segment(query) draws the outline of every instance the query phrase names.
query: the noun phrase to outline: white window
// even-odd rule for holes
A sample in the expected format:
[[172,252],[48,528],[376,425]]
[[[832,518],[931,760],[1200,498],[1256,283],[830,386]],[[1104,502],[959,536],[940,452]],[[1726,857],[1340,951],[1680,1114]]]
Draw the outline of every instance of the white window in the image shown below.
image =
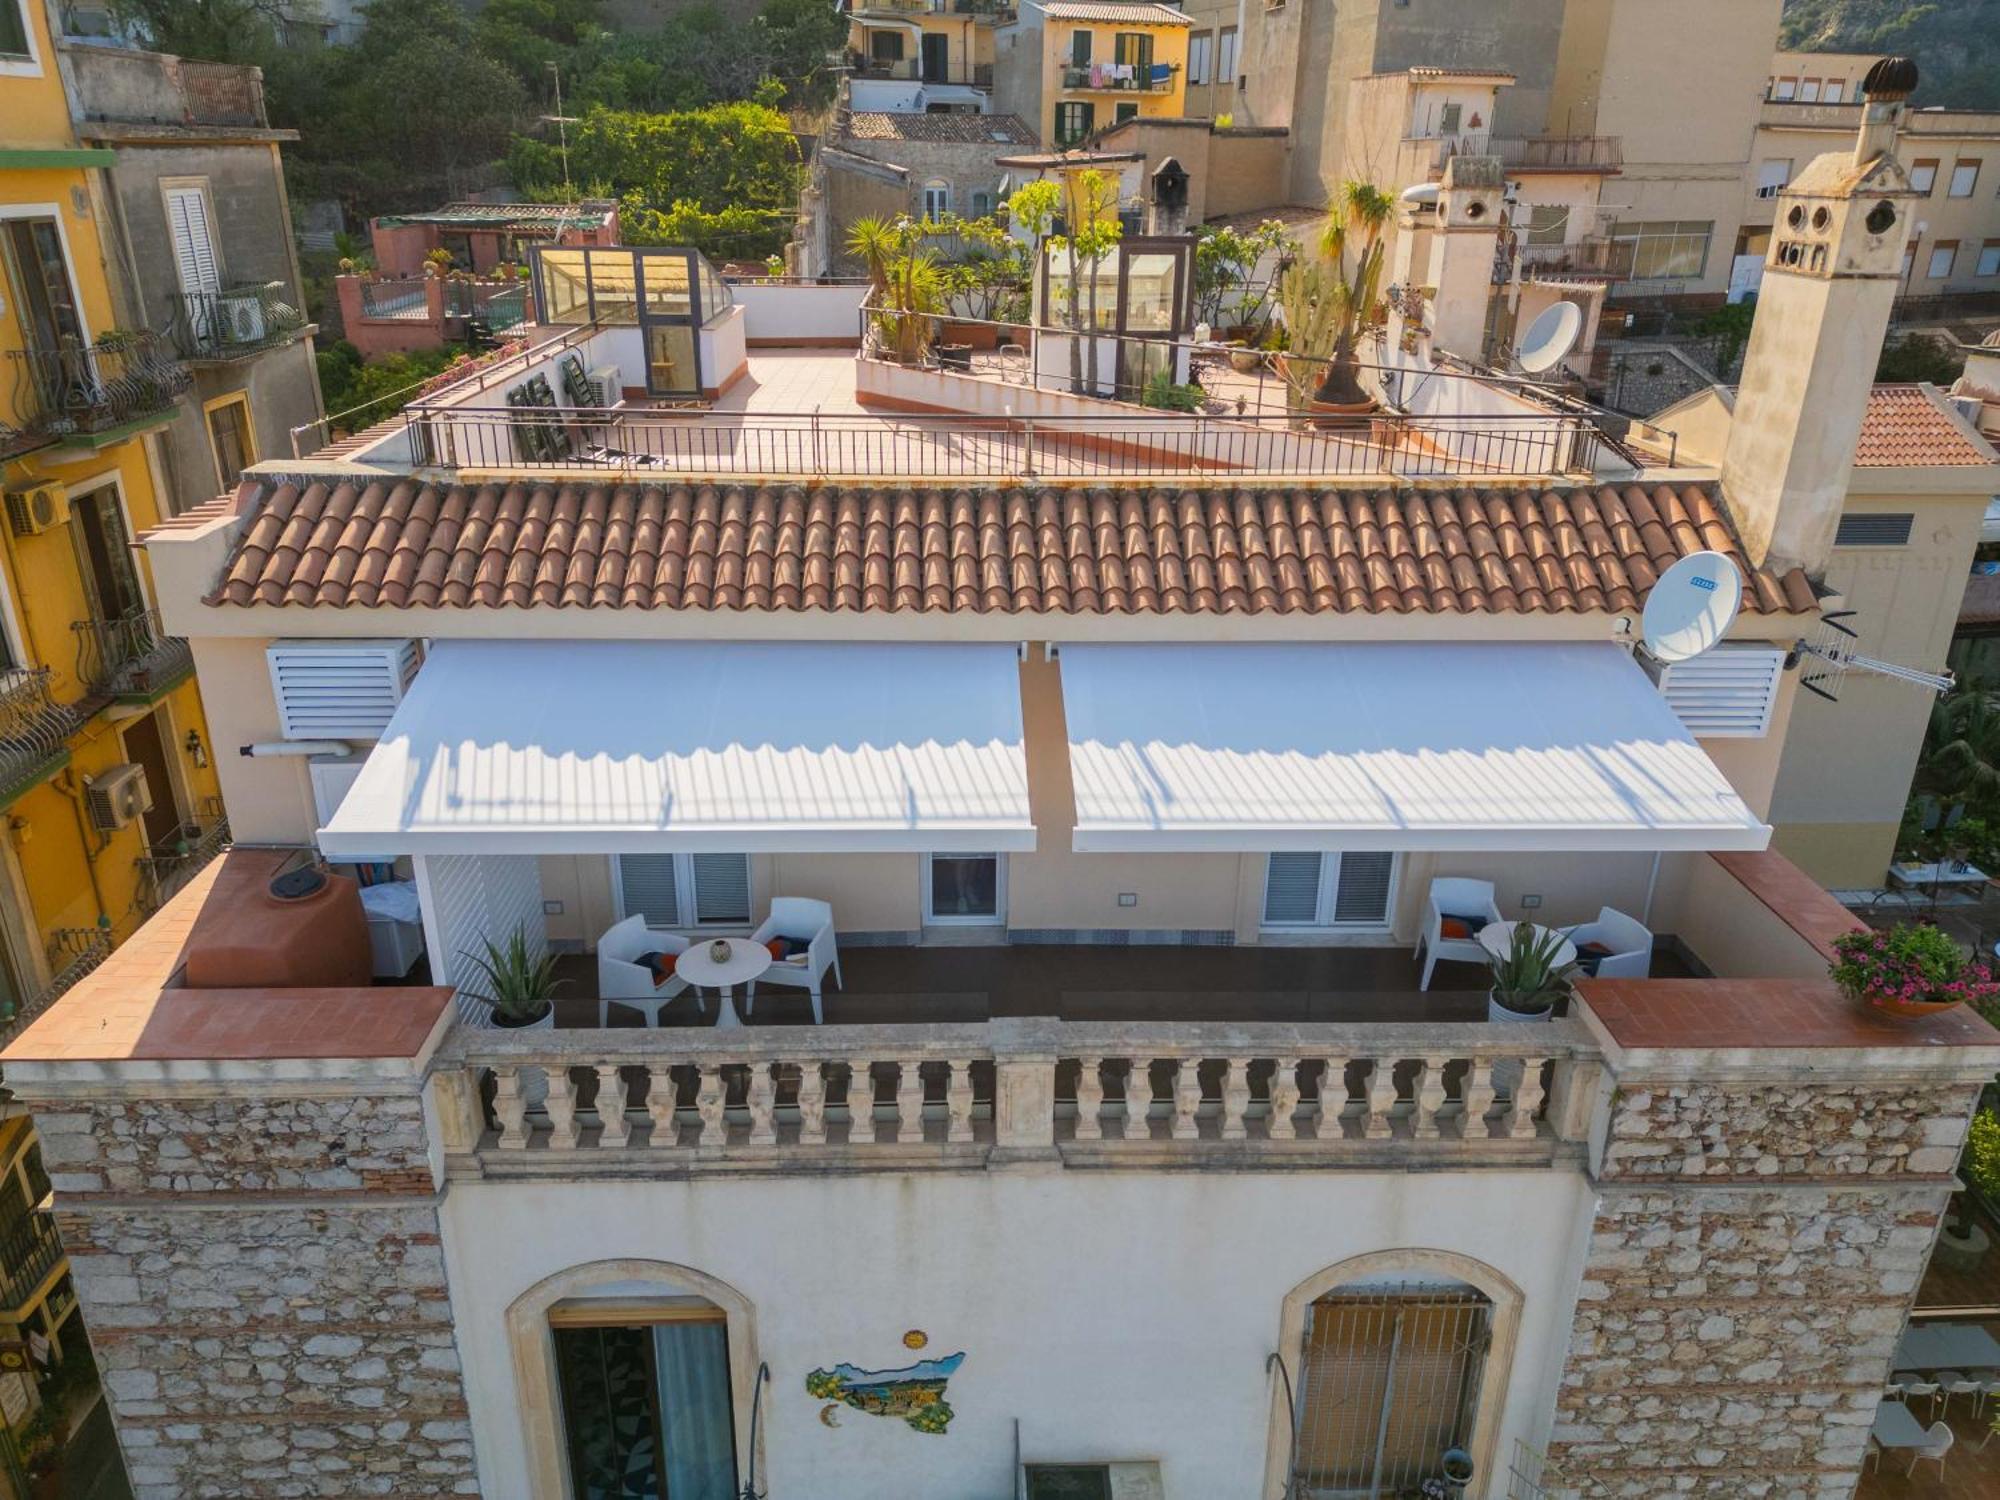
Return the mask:
[[1005,921],[1005,856],[988,852],[937,852],[926,854],[922,860],[923,914],[926,925],[997,925]]
[[1981,161],[1961,161],[1955,163],[1947,195],[1952,198],[1969,198],[1974,194],[1981,166]]
[[1822,101],[1832,104],[1837,104],[1843,102],[1845,87],[1844,80],[1835,80],[1831,79],[1826,81],[1821,97]]
[[1343,853],[1297,852],[1272,853],[1268,857],[1262,921],[1266,928],[1338,928],[1379,929],[1388,926],[1397,869],[1396,856],[1390,852],[1347,852]]
[[24,0],[0,0],[0,57],[24,59],[33,57],[33,46]]
[[1234,27],[1222,29],[1218,35],[1216,79],[1226,86],[1233,86],[1237,77],[1238,33]]
[[1214,39],[1212,33],[1202,32],[1190,36],[1186,80],[1191,86],[1209,83],[1209,73]]
[[941,221],[950,213],[950,190],[947,183],[933,181],[923,188],[923,217],[930,221]]
[[1789,159],[1767,159],[1759,163],[1756,196],[1760,199],[1775,198],[1789,180],[1793,169],[1793,160]]
[[1779,101],[1790,101],[1795,99],[1797,91],[1797,80],[1793,78],[1779,78],[1776,83],[1775,98]]
[[1928,194],[1932,191],[1937,177],[1939,162],[1934,159],[1918,159],[1911,168],[1911,178],[1912,188],[1919,193]]
[[221,275],[214,244],[206,185],[198,181],[165,185],[162,189],[177,271],[183,292],[191,296],[219,292]]
[[1989,240],[1982,246],[1977,263],[1976,275],[1986,279],[2000,274],[2000,240]]
[[666,929],[708,926],[747,926],[750,922],[749,860],[746,854],[622,854],[613,861],[620,915],[644,914],[649,927]]
[[1818,102],[1820,97],[1820,79],[1804,79],[1800,86],[1798,97],[1799,102]]
[[1951,277],[1958,247],[1956,242],[1940,242],[1932,248],[1928,264],[1927,275],[1934,280],[1942,280]]

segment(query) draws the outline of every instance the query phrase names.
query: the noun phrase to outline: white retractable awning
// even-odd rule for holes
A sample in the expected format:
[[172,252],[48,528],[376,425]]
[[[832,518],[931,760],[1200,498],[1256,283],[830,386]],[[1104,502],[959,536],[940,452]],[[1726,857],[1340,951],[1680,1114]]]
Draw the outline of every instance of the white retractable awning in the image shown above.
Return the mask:
[[1016,650],[1012,646],[624,641],[442,641],[437,644],[319,840],[326,855],[616,853],[646,852],[1032,850]]
[[1064,645],[1060,657],[1076,814],[1074,848],[1084,852],[1367,850],[1758,850],[1771,836],[1625,651],[1612,644],[1381,644]]

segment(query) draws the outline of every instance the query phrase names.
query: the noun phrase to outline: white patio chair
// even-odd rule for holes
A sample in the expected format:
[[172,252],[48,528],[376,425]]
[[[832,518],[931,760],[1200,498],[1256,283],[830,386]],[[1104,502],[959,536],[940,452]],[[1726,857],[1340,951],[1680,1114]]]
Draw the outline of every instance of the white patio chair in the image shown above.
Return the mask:
[[[663,1006],[692,988],[677,973],[658,985],[650,968],[636,961],[646,953],[680,954],[689,947],[688,939],[648,929],[644,916],[636,913],[617,924],[598,938],[597,953],[601,1027],[608,1025],[608,1008],[613,1002],[641,1011],[648,1026],[657,1026]],[[705,1014],[705,1002],[697,991],[693,994],[699,1010]]]
[[1938,1378],[1912,1372],[1899,1372],[1893,1378],[1903,1383],[1903,1391],[1906,1403],[1910,1403],[1919,1398],[1927,1398],[1931,1401],[1934,1421],[1938,1414],[1938,1404],[1941,1392]]
[[[1427,894],[1425,912],[1413,956],[1426,955],[1420,988],[1427,991],[1436,962],[1441,958],[1486,964],[1489,955],[1476,939],[1480,925],[1501,922],[1492,882],[1460,877],[1437,877],[1432,880]],[[1465,937],[1445,937],[1441,929],[1446,916],[1468,919],[1474,930]]]
[[1879,1472],[1883,1449],[1879,1441],[1871,1434],[1867,1440],[1864,1451],[1864,1463],[1872,1459],[1875,1472]]
[[1596,978],[1648,978],[1654,938],[1650,930],[1636,919],[1613,908],[1602,907],[1595,921],[1564,929],[1581,954],[1587,944],[1596,944],[1609,950],[1597,963]]
[[1988,1370],[1978,1373],[1979,1393],[1975,1403],[1975,1416],[1983,1415],[1985,1401],[1990,1397],[2000,1394],[2000,1371]]
[[805,952],[777,961],[746,987],[744,1016],[752,1015],[759,982],[801,988],[809,991],[814,1024],[822,1024],[822,988],[824,975],[831,969],[835,983],[844,989],[840,970],[831,904],[810,898],[777,897],[772,900],[769,915],[750,937],[752,942],[767,943],[779,937],[807,944]]
[[1975,1416],[1984,1400],[1985,1382],[1976,1374],[1953,1371],[1940,1372],[1937,1378],[1940,1386],[1940,1399],[1947,1415],[1949,1410],[1949,1399],[1953,1396],[1971,1396],[1975,1400]]
[[1918,1464],[1923,1461],[1935,1461],[1938,1466],[1940,1484],[1943,1479],[1945,1457],[1955,1441],[1955,1434],[1946,1422],[1938,1420],[1926,1431],[1924,1444],[1913,1450],[1909,1466],[1906,1470],[1906,1477],[1912,1477]]

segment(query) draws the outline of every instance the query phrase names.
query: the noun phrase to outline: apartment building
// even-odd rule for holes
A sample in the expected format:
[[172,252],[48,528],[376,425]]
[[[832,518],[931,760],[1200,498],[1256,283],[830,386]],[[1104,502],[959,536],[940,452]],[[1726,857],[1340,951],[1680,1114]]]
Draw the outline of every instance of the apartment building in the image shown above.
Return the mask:
[[1168,6],[1131,0],[1049,0],[1024,6],[996,32],[996,90],[1005,108],[1030,123],[1047,144],[1060,149],[1076,146],[1101,129],[1129,119],[1179,117],[1185,113],[1191,20],[1188,14]]
[[[774,328],[804,333],[841,287],[730,287],[688,250],[549,247],[534,253],[538,342],[304,463],[272,464],[145,544],[171,626],[193,641],[242,841],[0,1057],[41,1124],[62,1223],[141,1500],[208,1494],[736,1495],[1401,1493],[1434,1478],[1496,1500],[1525,1472],[1588,1496],[1850,1491],[1978,1092],[2000,1065],[2000,1035],[1964,1013],[1892,1025],[1844,1000],[1824,977],[1829,940],[1856,922],[1768,843],[1802,687],[1788,656],[1820,623],[1849,477],[1864,442],[1900,443],[1954,532],[1985,505],[1948,488],[1930,411],[1875,397],[1851,348],[1883,332],[1914,199],[1893,145],[1902,92],[1885,85],[1856,144],[1786,190],[1804,228],[1773,247],[1760,329],[1716,464],[1444,362],[1390,368],[1380,411],[1344,429],[1226,414],[1180,423],[978,363],[964,369],[764,343]],[[1495,1021],[1463,902],[1507,921],[1602,922],[1620,944],[1561,1019]],[[1705,661],[1723,676],[1648,672],[1632,639],[1666,569],[1717,552],[1745,603]],[[1107,342],[1177,296],[1173,247],[1134,244],[1101,285]],[[486,942],[549,960],[567,984],[530,1026],[499,1025]],[[1441,223],[1492,222],[1496,173],[1450,174]],[[1911,551],[1880,558],[1942,586],[1952,575]]]
[[994,86],[995,28],[1011,21],[1015,8],[1003,0],[854,0],[849,5],[849,71],[854,109],[872,112],[948,113],[988,113]]
[[1240,6],[1236,0],[1191,0],[1180,7],[1189,16],[1188,53],[1182,108],[1184,117],[1203,120],[1231,119],[1235,108],[1240,60]]

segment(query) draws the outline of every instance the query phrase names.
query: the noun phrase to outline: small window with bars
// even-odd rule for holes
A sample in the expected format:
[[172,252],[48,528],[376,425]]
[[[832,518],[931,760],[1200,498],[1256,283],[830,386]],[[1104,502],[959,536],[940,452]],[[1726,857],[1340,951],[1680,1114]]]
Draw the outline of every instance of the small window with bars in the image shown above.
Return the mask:
[[1908,544],[1913,527],[1914,517],[1912,513],[1843,514],[1838,524],[1834,545],[1843,547],[1888,546],[1900,547]]
[[744,926],[750,923],[750,884],[748,855],[722,853],[718,854],[623,854],[616,859],[619,905],[623,916],[643,914],[649,927],[665,929],[710,926]]
[[1311,851],[1274,853],[1268,856],[1262,924],[1268,928],[1325,928],[1380,929],[1388,926],[1397,866],[1393,853],[1348,851],[1340,853]]

